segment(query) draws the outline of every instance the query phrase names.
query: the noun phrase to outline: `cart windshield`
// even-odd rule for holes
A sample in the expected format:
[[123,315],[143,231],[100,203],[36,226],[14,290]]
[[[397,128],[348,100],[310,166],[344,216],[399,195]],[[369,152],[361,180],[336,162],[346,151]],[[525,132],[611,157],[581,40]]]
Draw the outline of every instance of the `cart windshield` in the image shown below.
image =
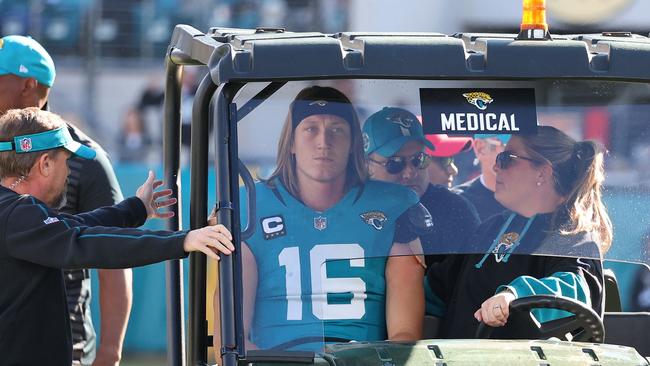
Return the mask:
[[[288,82],[270,95],[261,92],[269,83],[249,83],[233,100],[239,108],[249,103],[258,105],[238,123],[238,154],[255,184],[240,187],[239,202],[242,245],[243,320],[247,349],[320,351],[327,343],[386,340],[396,330],[391,306],[404,306],[404,302],[391,299],[390,292],[410,285],[391,287],[391,279],[403,281],[411,267],[421,283],[432,270],[450,272],[439,278],[450,284],[471,268],[482,268],[484,279],[494,275],[508,285],[526,271],[537,280],[560,273],[578,273],[575,282],[588,291],[590,276],[598,278],[601,260],[648,263],[649,249],[644,238],[649,227],[650,178],[650,86],[646,83],[591,80],[539,80],[519,81],[324,80]],[[519,267],[509,277],[496,267],[509,264]],[[413,311],[425,306],[414,296]],[[458,281],[454,286],[468,286],[469,282]],[[558,275],[569,286],[571,280]]]

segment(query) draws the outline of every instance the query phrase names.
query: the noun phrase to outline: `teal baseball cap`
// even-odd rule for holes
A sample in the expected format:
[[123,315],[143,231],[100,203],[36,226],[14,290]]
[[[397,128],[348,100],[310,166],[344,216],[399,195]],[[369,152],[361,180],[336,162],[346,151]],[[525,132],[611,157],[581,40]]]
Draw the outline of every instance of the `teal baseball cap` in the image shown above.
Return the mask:
[[384,157],[390,157],[397,153],[406,142],[413,140],[419,141],[425,146],[431,150],[435,150],[434,145],[424,137],[422,125],[414,114],[402,108],[390,107],[384,107],[383,109],[371,115],[365,122],[362,129],[364,152],[366,156],[374,152]]
[[0,151],[15,151],[17,154],[49,150],[61,147],[82,158],[87,159],[94,159],[96,155],[96,151],[74,140],[66,127],[61,127],[56,129],[38,133],[18,136],[13,137],[13,141],[8,141],[0,142]]
[[36,41],[29,37],[14,35],[11,35],[0,38],[0,76],[10,74],[25,78],[34,78],[40,83],[49,87],[53,85],[56,73],[54,64],[52,59],[46,50]]
[[497,139],[503,143],[503,145],[506,145],[510,139],[512,135],[508,134],[475,134],[473,135],[474,139],[485,139],[492,138]]

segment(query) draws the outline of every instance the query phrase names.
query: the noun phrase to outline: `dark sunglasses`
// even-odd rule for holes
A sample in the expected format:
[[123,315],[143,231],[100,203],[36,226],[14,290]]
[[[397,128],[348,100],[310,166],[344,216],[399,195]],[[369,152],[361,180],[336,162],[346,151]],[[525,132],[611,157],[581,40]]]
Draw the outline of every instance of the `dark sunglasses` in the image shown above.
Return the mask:
[[538,160],[526,157],[515,155],[508,151],[504,151],[498,154],[497,153],[495,164],[498,168],[503,170],[507,169],[511,166],[515,159],[520,159],[528,161],[534,164],[540,164],[543,162]]
[[427,168],[430,162],[429,156],[425,152],[421,152],[410,157],[404,157],[396,156],[388,158],[385,162],[377,161],[369,158],[369,160],[375,163],[383,166],[389,174],[395,175],[401,173],[406,167],[408,161],[417,169],[421,170]]

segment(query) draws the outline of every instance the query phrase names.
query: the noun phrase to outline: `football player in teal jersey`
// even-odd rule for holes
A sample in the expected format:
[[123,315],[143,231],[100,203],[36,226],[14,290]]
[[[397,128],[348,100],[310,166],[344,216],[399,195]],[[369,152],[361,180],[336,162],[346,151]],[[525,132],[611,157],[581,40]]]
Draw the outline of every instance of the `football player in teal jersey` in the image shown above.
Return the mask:
[[[313,86],[302,90],[292,103],[280,137],[276,169],[267,180],[256,184],[256,231],[242,246],[242,264],[244,280],[244,323],[248,348],[306,350],[320,350],[325,342],[391,340],[411,341],[420,339],[424,310],[423,280],[424,267],[410,247],[420,247],[417,234],[430,228],[431,221],[427,211],[419,205],[417,195],[409,189],[395,184],[368,180],[358,117],[348,98],[334,88]],[[242,211],[241,220],[244,228],[247,215]],[[413,219],[419,214],[425,217],[421,220]]]

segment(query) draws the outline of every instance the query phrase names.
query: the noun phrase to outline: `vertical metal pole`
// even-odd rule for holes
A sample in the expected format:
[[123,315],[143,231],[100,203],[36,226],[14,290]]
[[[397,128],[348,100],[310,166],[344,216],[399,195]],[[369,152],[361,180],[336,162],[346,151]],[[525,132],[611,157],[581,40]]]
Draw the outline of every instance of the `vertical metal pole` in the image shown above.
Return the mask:
[[[207,202],[209,127],[209,107],[212,96],[217,88],[208,73],[201,82],[195,95],[192,113],[191,136],[191,169],[190,224],[191,229],[203,227],[207,221]],[[189,285],[190,290],[189,305],[188,336],[188,365],[207,365],[207,341],[206,300],[206,277],[207,267],[206,256],[199,252],[190,253],[190,262]]]
[[218,206],[225,208],[218,211],[216,219],[234,233],[236,251],[234,255],[221,257],[219,268],[220,311],[222,348],[221,353],[224,366],[236,366],[238,361],[237,352],[238,343],[236,336],[236,330],[237,324],[236,317],[238,313],[234,303],[235,295],[235,283],[234,278],[235,260],[239,255],[238,233],[233,230],[234,219],[233,204],[233,195],[239,193],[236,189],[237,175],[237,163],[231,160],[234,155],[232,148],[237,146],[236,141],[237,136],[231,133],[231,120],[237,117],[231,110],[231,102],[237,92],[244,84],[226,84],[221,86],[215,97],[216,106],[214,110],[216,186],[216,197]]
[[[181,226],[181,198],[180,165],[181,91],[182,67],[171,62],[168,55],[166,62],[166,85],[164,105],[163,147],[164,155],[164,180],[179,202],[171,208],[175,212],[175,216],[167,221],[167,229],[172,230],[179,230]],[[166,261],[167,335],[167,358],[169,366],[184,366],[184,333],[183,280],[182,261],[178,260]]]
[[97,62],[100,53],[100,49],[95,38],[95,30],[102,13],[102,0],[93,0],[89,10],[86,37],[85,74],[85,81],[83,97],[85,107],[83,111],[85,120],[92,130],[97,131],[96,108],[97,69],[98,71]]

